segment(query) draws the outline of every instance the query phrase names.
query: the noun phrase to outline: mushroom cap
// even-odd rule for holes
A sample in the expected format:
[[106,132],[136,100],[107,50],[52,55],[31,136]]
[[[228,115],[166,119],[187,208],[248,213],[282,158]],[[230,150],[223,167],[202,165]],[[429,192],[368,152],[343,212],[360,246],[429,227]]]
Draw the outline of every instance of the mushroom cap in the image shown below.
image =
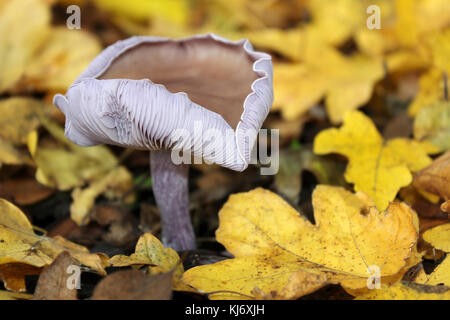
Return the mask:
[[270,55],[254,51],[248,40],[231,41],[210,33],[177,40],[156,37],[138,36],[119,41],[108,47],[96,57],[70,87],[65,95],[56,94],[53,103],[66,115],[65,135],[73,142],[82,146],[109,144],[140,149],[157,150],[161,149],[188,150],[195,157],[200,157],[208,163],[215,163],[233,170],[241,171],[247,168],[257,136],[273,102],[272,63]]

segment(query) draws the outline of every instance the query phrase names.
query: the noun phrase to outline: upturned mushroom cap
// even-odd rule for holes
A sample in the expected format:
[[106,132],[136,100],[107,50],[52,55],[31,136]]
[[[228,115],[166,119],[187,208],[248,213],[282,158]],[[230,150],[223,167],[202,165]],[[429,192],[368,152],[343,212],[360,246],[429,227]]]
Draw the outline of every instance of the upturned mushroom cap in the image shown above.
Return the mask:
[[[268,113],[273,101],[272,64],[270,55],[254,51],[249,40],[231,41],[212,34],[207,34],[176,40],[154,37],[133,37],[113,44],[97,56],[67,91],[66,95],[56,95],[53,102],[66,116],[65,134],[74,143],[84,146],[100,144],[109,144],[140,149],[158,150],[162,149],[189,150],[192,155],[240,172],[248,166],[256,135]],[[190,137],[185,139],[174,133],[187,133]],[[209,130],[217,136],[212,138],[204,135]]]

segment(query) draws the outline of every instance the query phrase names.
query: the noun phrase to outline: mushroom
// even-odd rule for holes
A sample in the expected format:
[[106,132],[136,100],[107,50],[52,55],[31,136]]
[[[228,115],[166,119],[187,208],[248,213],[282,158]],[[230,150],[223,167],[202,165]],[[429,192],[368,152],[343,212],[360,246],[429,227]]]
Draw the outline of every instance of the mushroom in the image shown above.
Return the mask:
[[[55,95],[54,104],[66,115],[65,134],[72,142],[81,146],[108,144],[150,151],[150,161],[153,191],[162,218],[162,240],[164,245],[179,251],[196,248],[195,239],[189,212],[188,185],[188,164],[199,159],[237,171],[242,171],[247,168],[256,139],[256,135],[268,113],[273,101],[272,64],[270,55],[254,51],[249,40],[231,41],[212,34],[205,34],[177,40],[155,37],[138,36],[119,41],[107,48],[97,56],[69,88],[65,96],[60,94]],[[176,154],[184,154],[181,162]]]

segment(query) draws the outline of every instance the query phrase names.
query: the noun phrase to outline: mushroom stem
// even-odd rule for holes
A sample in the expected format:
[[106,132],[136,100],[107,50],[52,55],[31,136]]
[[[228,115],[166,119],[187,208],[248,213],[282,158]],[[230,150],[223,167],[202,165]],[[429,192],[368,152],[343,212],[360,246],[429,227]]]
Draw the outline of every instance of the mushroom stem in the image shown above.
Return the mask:
[[170,247],[177,251],[190,250],[196,247],[194,234],[191,222],[189,210],[189,200],[188,185],[189,165],[185,164],[176,165],[171,161],[171,150],[150,151],[150,163],[152,180],[153,192],[160,212],[162,224],[162,242],[166,247]]

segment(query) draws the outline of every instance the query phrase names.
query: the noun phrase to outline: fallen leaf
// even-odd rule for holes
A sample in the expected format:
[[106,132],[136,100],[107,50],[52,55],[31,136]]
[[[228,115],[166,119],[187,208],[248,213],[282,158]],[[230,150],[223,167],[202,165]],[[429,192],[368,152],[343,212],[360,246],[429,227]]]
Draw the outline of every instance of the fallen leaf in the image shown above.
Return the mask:
[[43,91],[47,90],[60,91],[65,91],[94,58],[101,52],[101,45],[95,36],[87,32],[80,30],[69,30],[65,27],[54,27],[51,32],[45,43],[35,55],[30,63],[27,67],[25,73],[20,81],[17,85],[36,91]]
[[21,152],[14,147],[11,143],[0,138],[0,166],[1,168],[2,164],[15,165],[20,165],[24,164],[28,165],[32,165],[33,163],[30,157],[22,152]]
[[27,288],[26,289],[25,276],[28,275],[37,275],[41,273],[41,269],[36,267],[21,263],[7,263],[0,265],[0,279],[3,283],[6,289],[16,292],[25,292]]
[[436,103],[431,106],[421,109],[416,116],[414,123],[414,137],[418,140],[425,140],[430,142],[443,151],[447,151],[450,150],[450,102],[439,102],[441,103]]
[[159,240],[154,236],[148,233],[146,233],[140,237],[136,245],[135,252],[129,256],[123,255],[117,255],[110,258],[109,262],[113,267],[136,266],[148,266],[148,271],[151,275],[173,271],[174,284],[176,284],[184,270],[177,252],[171,248],[165,248]]
[[329,119],[333,123],[340,123],[347,111],[353,110],[365,104],[371,97],[374,84],[383,77],[384,72],[381,61],[358,55],[347,57],[334,50],[329,49],[315,53],[315,61],[302,64],[275,64],[274,69],[274,86],[275,98],[274,103],[275,109],[281,109],[283,117],[288,120],[295,119],[317,103],[325,96],[325,103]]
[[417,276],[413,281],[420,284],[431,285],[442,285],[450,287],[450,256],[447,256],[433,271],[433,273],[427,274],[422,270]]
[[79,225],[83,225],[89,223],[89,217],[88,215],[89,211],[93,206],[96,198],[100,195],[108,192],[111,198],[117,198],[124,194],[128,191],[132,189],[133,185],[132,176],[128,170],[124,166],[120,166],[113,169],[103,177],[93,182],[87,187],[83,189],[77,187],[72,193],[73,202],[70,207],[71,218]]
[[69,278],[72,274],[68,272],[68,268],[73,265],[76,265],[68,252],[64,251],[58,255],[52,263],[43,270],[39,277],[35,291],[34,290],[33,300],[77,300],[77,288],[68,288],[68,282]]
[[36,99],[20,97],[11,97],[11,98],[0,100],[0,112],[1,116],[0,123],[0,137],[9,142],[15,146],[23,145],[27,143],[28,134],[38,128],[40,123],[38,112],[45,112],[48,106],[47,106],[42,102]]
[[0,197],[9,198],[19,205],[27,205],[35,203],[40,201],[48,197],[54,193],[55,191],[38,183],[35,179],[29,178],[14,178],[2,182],[0,188]]
[[45,40],[50,32],[50,9],[48,4],[40,0],[12,0],[4,2],[0,9],[0,93],[11,89],[26,71],[35,53]]
[[450,213],[450,200],[447,200],[447,201],[441,204],[441,210],[448,213],[449,215]]
[[369,293],[365,295],[355,298],[358,300],[450,300],[450,288],[443,286],[434,286],[418,284],[413,283],[409,282],[400,281],[389,287],[378,290],[373,290]]
[[31,294],[19,293],[1,290],[0,291],[0,300],[28,300],[32,298],[32,296]]
[[55,123],[45,117],[41,117],[41,123],[50,133],[53,137],[62,143],[65,148],[46,147],[38,145],[34,157],[37,166],[36,179],[42,184],[60,190],[68,190],[77,187],[81,187],[87,182],[97,181],[104,178],[105,176],[118,166],[118,160],[114,155],[107,147],[102,145],[85,148],[76,145],[70,142],[64,135],[64,130]]
[[[414,224],[415,212],[403,203],[391,203],[386,212],[382,213],[375,208],[373,202],[363,193],[353,194],[340,187],[318,185],[313,194],[313,203],[316,223],[314,226],[278,196],[269,191],[259,188],[247,193],[232,195],[219,213],[220,226],[216,233],[216,237],[235,258],[209,265],[196,267],[188,270],[183,274],[182,282],[204,293],[216,292],[210,297],[215,299],[244,298],[253,297],[252,292],[256,287],[268,297],[274,290],[279,295],[288,284],[290,277],[297,272],[308,273],[301,275],[315,288],[328,283],[340,283],[344,288],[353,289],[365,288],[369,276],[368,267],[374,265],[380,268],[382,280],[386,277],[397,275],[405,266],[417,239],[417,230]],[[297,291],[293,290],[282,297],[292,299],[297,298],[309,292],[309,286],[299,286]],[[317,277],[324,274],[327,280]]]
[[418,171],[432,162],[427,153],[437,152],[437,149],[428,143],[400,138],[384,141],[369,117],[358,111],[353,111],[346,114],[343,125],[340,129],[333,128],[320,132],[316,137],[314,143],[314,153],[319,154],[338,153],[346,156],[350,160],[345,173],[345,178],[348,182],[353,183],[356,191],[364,191],[373,199],[379,210],[384,210],[388,205],[390,201],[394,200],[399,189],[410,184],[412,180],[411,172]]
[[448,182],[450,179],[450,151],[433,160],[431,164],[419,172],[418,172],[413,181],[413,185],[418,188],[439,196],[445,200],[450,200],[450,185]]
[[162,273],[149,276],[145,275],[142,271],[133,269],[129,270],[124,270],[115,272],[103,279],[95,288],[91,300],[170,300],[172,295],[172,281],[173,277],[172,272],[166,273]]
[[423,239],[437,249],[447,252],[450,252],[450,223],[437,226],[424,232]]
[[78,245],[58,236],[51,238],[44,236],[37,235],[33,232],[33,228],[23,212],[17,207],[1,198],[0,201],[0,265],[15,263],[21,263],[40,268],[51,264],[61,251],[68,251],[75,260],[87,266],[101,274],[106,274],[104,268],[107,264],[105,255],[101,254],[90,254],[88,249],[82,246]]

